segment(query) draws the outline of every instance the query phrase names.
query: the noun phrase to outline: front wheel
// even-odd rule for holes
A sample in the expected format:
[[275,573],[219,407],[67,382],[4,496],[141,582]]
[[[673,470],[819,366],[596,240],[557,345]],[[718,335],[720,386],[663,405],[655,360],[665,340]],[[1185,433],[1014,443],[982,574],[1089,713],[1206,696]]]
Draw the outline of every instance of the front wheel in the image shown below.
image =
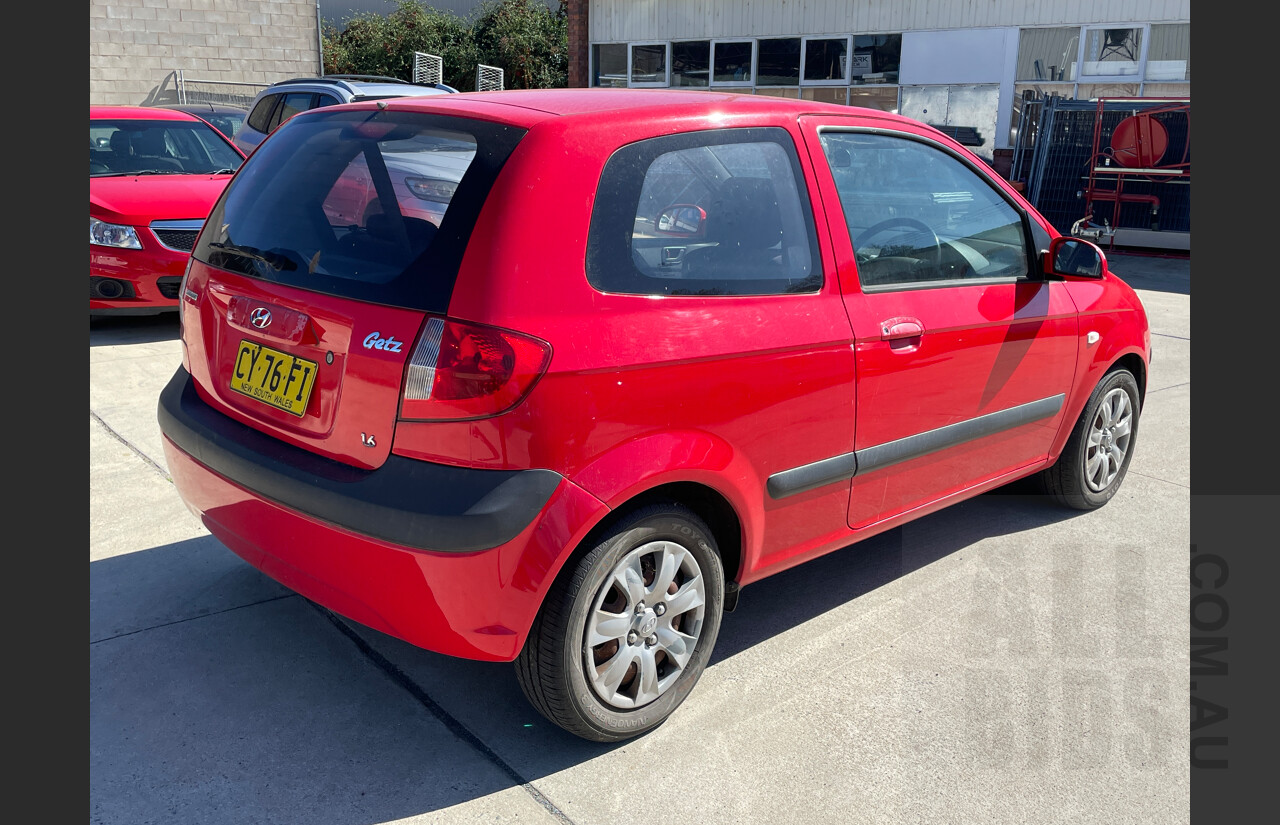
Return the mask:
[[724,594],[724,572],[711,531],[694,513],[677,504],[649,506],[626,518],[554,584],[516,661],[517,680],[529,701],[546,718],[573,734],[592,741],[616,742],[648,732],[666,720],[689,694],[706,666],[720,628]]
[[1126,474],[1133,454],[1140,412],[1139,390],[1135,377],[1126,369],[1117,369],[1108,373],[1094,390],[1084,408],[1061,455],[1055,463],[1040,474],[1039,479],[1042,489],[1062,504],[1079,510],[1091,510],[1102,506],[1114,496]]

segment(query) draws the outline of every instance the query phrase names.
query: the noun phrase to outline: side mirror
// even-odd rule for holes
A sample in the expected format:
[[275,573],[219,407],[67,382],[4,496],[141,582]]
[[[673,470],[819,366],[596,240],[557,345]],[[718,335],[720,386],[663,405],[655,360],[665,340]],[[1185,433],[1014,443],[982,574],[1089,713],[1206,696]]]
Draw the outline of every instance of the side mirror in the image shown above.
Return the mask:
[[1092,242],[1083,239],[1063,236],[1053,239],[1048,250],[1043,256],[1044,275],[1049,276],[1100,279],[1105,277],[1108,270],[1106,258],[1102,249]]
[[675,205],[666,209],[659,215],[655,225],[656,234],[673,237],[692,238],[700,237],[704,234],[706,217],[705,210],[696,205]]

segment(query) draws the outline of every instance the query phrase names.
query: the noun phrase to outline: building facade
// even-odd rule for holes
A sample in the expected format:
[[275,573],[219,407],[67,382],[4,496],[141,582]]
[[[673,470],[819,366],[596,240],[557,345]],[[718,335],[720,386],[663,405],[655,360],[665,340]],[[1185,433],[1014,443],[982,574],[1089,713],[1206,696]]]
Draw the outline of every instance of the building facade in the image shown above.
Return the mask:
[[709,89],[825,101],[894,111],[943,128],[1000,169],[1015,144],[1025,102],[1051,96],[1085,99],[1104,97],[1190,97],[1190,0],[987,0],[982,3],[951,3],[934,0],[775,0],[570,0],[570,54],[580,71],[570,71],[570,85]]
[[320,14],[315,0],[90,0],[90,104],[138,104],[176,100],[181,87],[199,87],[206,99],[224,96],[232,103],[251,99],[254,89],[290,77],[320,74]]

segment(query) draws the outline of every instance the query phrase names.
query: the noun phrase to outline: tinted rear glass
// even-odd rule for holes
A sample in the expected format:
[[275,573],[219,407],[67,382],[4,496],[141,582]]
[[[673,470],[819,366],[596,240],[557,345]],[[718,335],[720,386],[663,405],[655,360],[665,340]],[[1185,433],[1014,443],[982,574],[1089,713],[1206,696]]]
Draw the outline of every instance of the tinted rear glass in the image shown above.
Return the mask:
[[434,312],[445,312],[466,243],[493,182],[524,130],[480,121],[403,112],[315,110],[292,117],[266,140],[227,189],[212,212],[193,255],[205,263],[253,277],[334,295]]

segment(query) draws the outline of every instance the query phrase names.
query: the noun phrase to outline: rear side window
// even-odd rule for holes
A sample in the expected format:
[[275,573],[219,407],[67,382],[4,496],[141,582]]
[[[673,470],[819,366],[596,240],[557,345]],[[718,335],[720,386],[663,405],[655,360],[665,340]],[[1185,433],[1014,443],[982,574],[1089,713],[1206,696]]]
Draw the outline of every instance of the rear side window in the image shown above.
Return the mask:
[[272,113],[281,96],[274,94],[264,96],[253,109],[246,121],[249,126],[256,131],[264,134],[269,131]]
[[784,129],[768,128],[707,131],[650,139],[621,148],[610,158],[602,175],[589,233],[586,270],[589,282],[599,291],[646,295],[750,295],[816,292],[822,287],[814,225],[793,142]]
[[274,112],[268,124],[268,132],[274,130],[282,123],[287,121],[295,115],[313,108],[314,93],[309,92],[296,92],[284,94],[281,104]]
[[405,112],[338,112],[320,107],[287,121],[253,154],[253,162],[231,181],[210,216],[192,256],[206,263],[252,277],[351,298],[434,312],[445,311],[466,243],[492,182],[525,131],[486,122]]

